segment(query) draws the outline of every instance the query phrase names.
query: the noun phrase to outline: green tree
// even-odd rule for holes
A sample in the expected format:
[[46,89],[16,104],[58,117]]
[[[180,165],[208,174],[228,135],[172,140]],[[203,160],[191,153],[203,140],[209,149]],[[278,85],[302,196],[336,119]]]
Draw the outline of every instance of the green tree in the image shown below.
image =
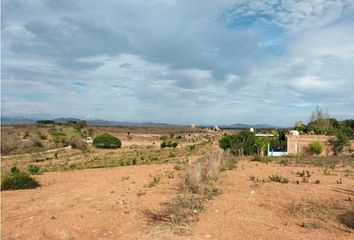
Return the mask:
[[107,133],[99,135],[93,140],[93,145],[98,148],[103,148],[112,149],[119,148],[121,147],[121,143],[120,139],[109,134],[105,134]]
[[257,138],[255,142],[255,146],[257,147],[257,154],[261,156],[262,157],[264,156],[264,152],[269,142],[267,138]]
[[336,137],[330,140],[331,145],[332,145],[333,150],[335,154],[336,155],[341,152],[343,151],[344,146],[348,145],[349,141],[349,137],[344,133],[346,132],[341,131],[337,131]]
[[322,109],[318,106],[317,106],[315,111],[313,112],[312,113],[309,124],[308,125],[308,131],[313,131],[317,134],[329,134],[329,133],[332,129],[333,128],[331,124],[332,123],[330,118],[329,115],[326,110]]
[[241,156],[254,154],[256,151],[256,138],[254,133],[246,130],[242,130],[238,135],[224,135],[219,141],[219,145],[223,150],[229,149],[231,153],[236,154]]
[[294,130],[296,130],[300,132],[304,132],[306,130],[306,126],[307,125],[303,124],[303,122],[299,121],[295,123]]

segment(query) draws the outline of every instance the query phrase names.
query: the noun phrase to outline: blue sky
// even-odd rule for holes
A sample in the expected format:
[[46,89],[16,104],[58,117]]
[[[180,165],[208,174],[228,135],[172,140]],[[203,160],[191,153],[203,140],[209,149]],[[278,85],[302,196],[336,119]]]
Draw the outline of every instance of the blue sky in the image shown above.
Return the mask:
[[288,1],[268,0],[261,1],[245,0],[193,0],[128,0],[124,1],[108,0],[103,1],[83,0],[2,0],[2,116],[41,117],[45,118],[66,117],[140,122],[145,121],[192,124],[268,123],[283,126],[292,125],[296,120],[308,121],[310,114],[317,105],[327,109],[330,115],[339,119],[354,118],[354,0],[320,0]]

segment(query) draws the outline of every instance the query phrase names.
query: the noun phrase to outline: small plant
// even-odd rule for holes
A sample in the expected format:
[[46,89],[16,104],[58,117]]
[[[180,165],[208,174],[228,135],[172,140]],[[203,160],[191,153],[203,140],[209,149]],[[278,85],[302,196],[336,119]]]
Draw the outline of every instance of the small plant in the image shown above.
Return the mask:
[[190,145],[189,148],[190,151],[193,151],[195,148],[196,147],[194,143],[193,145]]
[[334,163],[332,163],[327,166],[330,168],[333,172],[336,167],[336,164]]
[[255,181],[256,177],[255,179],[255,176],[251,176],[249,177],[250,181]]
[[175,152],[171,151],[170,151],[168,155],[169,158],[176,157],[176,156]]
[[38,182],[32,177],[28,174],[29,173],[19,171],[17,168],[13,168],[10,174],[5,174],[1,182],[1,190],[7,190],[28,189],[32,189],[37,187],[40,186]]
[[289,160],[287,159],[283,159],[278,163],[284,166],[289,166]]
[[319,221],[316,221],[307,223],[303,222],[300,226],[304,228],[315,229],[319,229],[323,228],[323,224]]
[[320,184],[320,180],[317,179],[315,182],[315,184]]
[[138,197],[145,195],[146,195],[146,192],[144,192],[140,190],[139,190],[137,194]]
[[46,135],[40,134],[39,136],[41,140],[47,140],[47,136]]
[[28,164],[27,170],[30,174],[34,175],[39,174],[42,172],[40,167],[38,166],[37,166],[30,164],[29,166]]
[[152,181],[150,182],[148,186],[151,188],[152,187],[156,186],[158,184],[160,180],[160,176],[154,176]]
[[337,185],[338,184],[342,184],[342,178],[338,179],[340,180],[336,180]]
[[266,163],[270,163],[271,161],[271,159],[267,157],[262,157],[258,155],[254,156],[254,158],[250,161],[261,162]]
[[316,142],[313,142],[309,144],[309,149],[308,147],[309,152],[316,155],[320,155],[323,150],[324,147],[322,143],[318,141],[314,141]]
[[344,199],[344,201],[351,202],[354,200],[350,197],[346,197],[348,198]]
[[330,175],[332,174],[328,171],[328,167],[326,166],[323,172],[325,176],[326,175]]
[[270,181],[281,183],[285,184],[289,182],[289,180],[287,178],[277,174],[274,175],[270,176],[269,177]]
[[129,180],[130,178],[130,176],[123,176],[122,179],[122,181]]
[[174,167],[174,169],[178,171],[182,169],[181,168],[180,164],[177,163]]
[[312,173],[311,175],[310,171],[306,170],[301,171],[303,172],[297,172],[297,175],[301,177],[307,177],[307,178],[311,177]]
[[175,178],[174,177],[174,172],[172,172],[168,174],[168,178],[171,179]]
[[26,139],[30,137],[30,133],[27,131],[26,131],[23,137],[23,139]]

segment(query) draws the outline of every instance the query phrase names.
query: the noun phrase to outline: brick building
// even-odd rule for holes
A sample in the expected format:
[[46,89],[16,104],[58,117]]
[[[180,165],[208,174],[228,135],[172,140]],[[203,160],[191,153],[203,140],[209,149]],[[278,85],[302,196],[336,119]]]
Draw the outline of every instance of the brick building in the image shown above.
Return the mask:
[[287,140],[287,150],[288,154],[296,155],[298,154],[305,153],[307,150],[310,143],[317,141],[321,142],[324,146],[323,152],[319,155],[324,156],[329,156],[334,154],[330,141],[333,137],[334,136],[318,135],[288,135],[286,136]]

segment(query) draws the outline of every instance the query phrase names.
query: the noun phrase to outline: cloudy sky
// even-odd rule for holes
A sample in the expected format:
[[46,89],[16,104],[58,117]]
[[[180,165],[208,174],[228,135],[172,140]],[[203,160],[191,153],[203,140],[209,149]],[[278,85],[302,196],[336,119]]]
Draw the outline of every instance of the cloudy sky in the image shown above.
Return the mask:
[[308,121],[310,114],[317,105],[326,108],[331,115],[340,119],[354,118],[354,0],[217,0],[103,0],[2,0],[2,116],[72,117],[140,122],[147,121],[177,123],[222,124],[239,123],[268,123],[283,126],[291,125],[297,120]]

